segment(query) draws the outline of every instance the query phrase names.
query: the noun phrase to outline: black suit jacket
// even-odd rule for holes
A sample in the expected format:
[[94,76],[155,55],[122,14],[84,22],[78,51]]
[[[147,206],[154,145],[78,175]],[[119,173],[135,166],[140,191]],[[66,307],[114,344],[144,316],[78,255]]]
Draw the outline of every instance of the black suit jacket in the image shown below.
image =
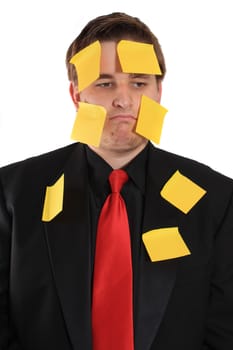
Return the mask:
[[[87,167],[82,144],[73,144],[56,151],[5,167],[0,169],[0,350],[91,350],[91,272],[90,227],[88,192]],[[233,181],[203,165],[188,159],[157,149],[150,145],[143,224],[143,232],[166,227],[177,227],[192,255],[156,262],[151,261],[143,243],[140,246],[140,257],[137,281],[137,288],[134,292],[135,308],[134,320],[135,332],[135,350],[233,350],[233,208],[232,203]],[[165,184],[177,170],[207,191],[186,215],[160,195],[161,190]],[[64,187],[63,210],[48,223],[41,220],[44,203],[46,186],[52,186],[64,174]]]

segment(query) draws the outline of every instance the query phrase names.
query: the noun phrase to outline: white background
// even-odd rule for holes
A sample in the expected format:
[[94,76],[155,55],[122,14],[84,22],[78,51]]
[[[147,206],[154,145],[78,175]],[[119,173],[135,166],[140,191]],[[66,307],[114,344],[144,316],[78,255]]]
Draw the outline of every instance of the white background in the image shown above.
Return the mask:
[[161,142],[159,147],[200,161],[233,178],[233,143],[232,130],[233,108],[232,103],[233,88],[233,26],[231,0],[153,0],[133,1],[119,0],[115,2],[103,0],[98,1],[64,0],[0,0],[0,166],[51,150],[73,142],[70,137],[75,115],[75,110],[68,93],[68,83],[64,61],[67,48],[86,23],[94,17],[116,11],[121,11],[138,17],[147,24],[158,37],[165,55],[168,72],[164,82],[162,103],[169,111],[166,117]]

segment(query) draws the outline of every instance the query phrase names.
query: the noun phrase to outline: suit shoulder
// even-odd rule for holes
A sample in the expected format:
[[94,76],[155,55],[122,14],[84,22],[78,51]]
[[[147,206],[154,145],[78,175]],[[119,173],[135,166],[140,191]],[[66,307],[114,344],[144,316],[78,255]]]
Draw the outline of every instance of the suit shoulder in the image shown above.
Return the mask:
[[56,149],[52,150],[48,152],[34,156],[6,165],[0,168],[0,171],[4,173],[4,172],[8,172],[13,171],[19,168],[24,167],[40,164],[52,161],[56,161],[58,159],[62,159],[62,158],[67,156],[72,151],[76,144],[72,144]]
[[205,185],[214,184],[218,184],[216,183],[223,184],[233,186],[233,179],[219,172],[212,168],[208,165],[200,162],[196,160],[164,150],[152,146],[152,157],[155,164],[157,158],[157,161],[163,167],[170,170],[171,176],[174,171],[179,170],[183,174],[190,178],[192,180],[196,182],[204,183]]
[[25,178],[26,179],[30,178],[31,179],[40,177],[42,178],[47,176],[47,174],[52,174],[57,172],[65,163],[77,147],[82,147],[81,144],[76,143],[42,154],[17,162],[10,164],[0,168],[0,178],[3,183],[8,183]]

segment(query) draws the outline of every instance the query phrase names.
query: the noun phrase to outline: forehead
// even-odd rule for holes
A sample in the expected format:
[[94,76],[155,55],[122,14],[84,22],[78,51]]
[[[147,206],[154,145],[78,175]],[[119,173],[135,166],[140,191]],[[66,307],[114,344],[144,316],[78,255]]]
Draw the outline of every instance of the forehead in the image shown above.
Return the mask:
[[101,44],[101,48],[100,67],[100,73],[108,73],[110,74],[116,72],[122,72],[121,66],[119,60],[117,53],[117,43],[113,41],[106,41],[99,43]]
[[98,40],[86,47],[71,58],[70,63],[74,64],[77,72],[79,91],[82,90],[98,78],[101,74],[110,74],[119,73],[136,74],[161,75],[160,67],[152,44],[143,43],[127,40],[120,40],[119,42],[112,40],[99,42]]

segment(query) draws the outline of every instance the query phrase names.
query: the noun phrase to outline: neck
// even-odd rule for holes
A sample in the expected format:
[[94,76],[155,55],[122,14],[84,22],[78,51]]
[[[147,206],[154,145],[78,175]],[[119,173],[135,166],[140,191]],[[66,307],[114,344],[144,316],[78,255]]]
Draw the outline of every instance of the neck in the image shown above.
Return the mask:
[[143,144],[134,149],[126,150],[120,150],[122,151],[116,150],[108,150],[99,148],[92,146],[89,145],[89,148],[93,150],[96,153],[103,159],[114,169],[119,169],[125,166],[134,158],[146,147],[147,143],[147,142]]

